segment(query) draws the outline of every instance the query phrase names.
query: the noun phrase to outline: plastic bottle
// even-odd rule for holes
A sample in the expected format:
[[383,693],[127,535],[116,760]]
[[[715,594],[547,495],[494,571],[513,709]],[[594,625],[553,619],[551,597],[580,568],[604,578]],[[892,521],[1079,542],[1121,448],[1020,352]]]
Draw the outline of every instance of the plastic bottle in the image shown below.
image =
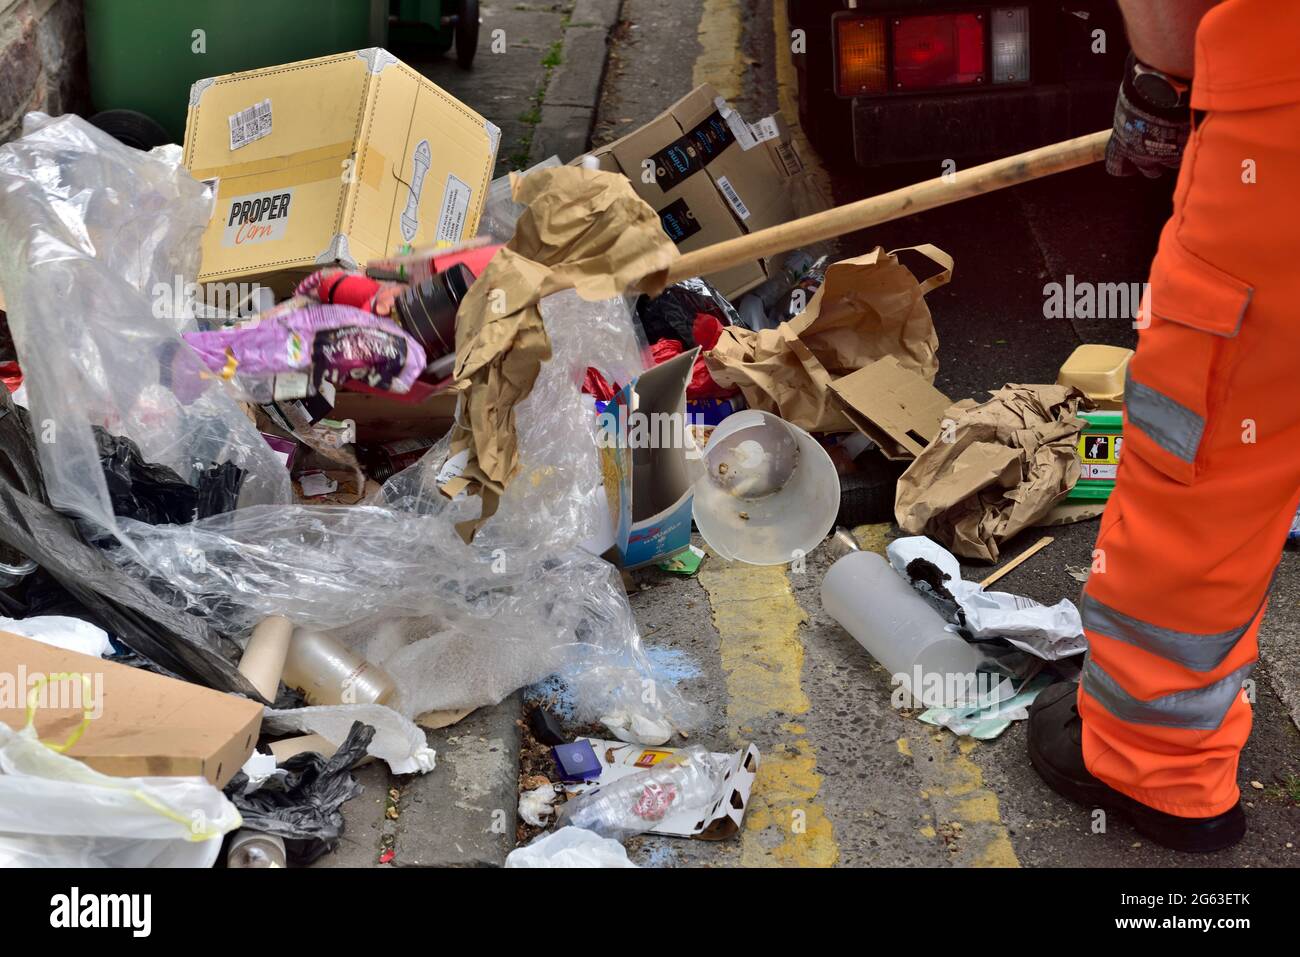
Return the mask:
[[826,574],[821,587],[821,602],[827,613],[843,627],[915,698],[928,707],[955,707],[969,700],[974,688],[974,673],[978,658],[975,649],[959,635],[948,630],[945,620],[878,554],[867,551],[855,551],[838,560]]
[[227,855],[227,866],[231,868],[248,869],[258,869],[285,868],[287,864],[286,849],[283,841],[280,837],[248,829],[241,829],[232,836]]
[[667,817],[686,809],[707,807],[716,792],[718,769],[713,758],[703,747],[695,745],[663,761],[652,768],[632,774],[569,799],[557,815],[561,826],[576,826],[619,840],[650,830]]
[[310,705],[328,705],[370,703],[385,704],[396,691],[395,681],[385,670],[364,660],[350,651],[337,640],[320,632],[299,628],[293,632],[283,672],[283,681],[287,686],[300,688]]

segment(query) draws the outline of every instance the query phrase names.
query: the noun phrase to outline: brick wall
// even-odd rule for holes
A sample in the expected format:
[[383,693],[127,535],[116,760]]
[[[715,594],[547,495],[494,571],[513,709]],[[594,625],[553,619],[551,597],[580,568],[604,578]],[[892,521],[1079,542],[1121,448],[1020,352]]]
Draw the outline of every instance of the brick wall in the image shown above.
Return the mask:
[[19,135],[23,113],[39,110],[55,115],[67,112],[87,113],[89,103],[86,73],[82,0],[0,0],[0,143]]

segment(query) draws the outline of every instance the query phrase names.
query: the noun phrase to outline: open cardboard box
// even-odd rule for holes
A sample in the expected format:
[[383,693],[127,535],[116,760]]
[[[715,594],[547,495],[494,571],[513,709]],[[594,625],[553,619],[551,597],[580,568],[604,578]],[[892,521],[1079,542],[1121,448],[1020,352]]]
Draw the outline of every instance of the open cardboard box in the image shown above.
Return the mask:
[[[795,219],[790,181],[804,169],[779,113],[754,124],[745,123],[719,96],[707,83],[692,91],[655,119],[613,143],[592,151],[601,169],[625,174],[639,196],[658,212],[665,230],[684,253]],[[759,259],[705,277],[732,300],[767,279],[767,263]]]
[[338,390],[329,418],[336,420],[351,420],[355,422],[358,441],[368,445],[417,438],[440,438],[449,431],[454,422],[458,393],[449,390],[437,393],[419,403],[403,401],[385,396]]
[[16,731],[26,726],[29,695],[35,688],[39,694],[33,720],[39,738],[48,743],[65,743],[85,723],[85,730],[64,753],[107,775],[124,777],[199,776],[222,788],[252,755],[261,727],[263,706],[257,702],[132,667],[62,649],[0,631],[0,721]]
[[[663,438],[686,437],[686,388],[699,347],[644,372],[610,400],[600,418],[603,431],[601,454],[605,490],[614,531],[614,543],[620,566],[630,569],[661,561],[689,547],[692,524],[693,491],[688,475],[685,444],[658,441]],[[669,417],[673,417],[677,428],[668,428]]]
[[215,208],[202,240],[201,282],[233,280],[254,281],[285,294],[301,275],[336,262],[350,268],[413,247],[458,243],[475,235],[493,171],[500,134],[495,126],[383,49],[373,48],[201,80],[191,88],[183,160],[194,177],[215,184]]

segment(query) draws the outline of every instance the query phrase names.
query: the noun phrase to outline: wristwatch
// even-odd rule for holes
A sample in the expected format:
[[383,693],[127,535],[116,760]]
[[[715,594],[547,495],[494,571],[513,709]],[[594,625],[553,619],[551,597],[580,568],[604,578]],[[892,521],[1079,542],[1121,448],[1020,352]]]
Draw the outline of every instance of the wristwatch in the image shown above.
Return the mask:
[[1190,101],[1191,85],[1189,80],[1170,75],[1142,63],[1130,53],[1131,67],[1130,77],[1132,89],[1144,100],[1153,106],[1162,109],[1173,109],[1186,107]]

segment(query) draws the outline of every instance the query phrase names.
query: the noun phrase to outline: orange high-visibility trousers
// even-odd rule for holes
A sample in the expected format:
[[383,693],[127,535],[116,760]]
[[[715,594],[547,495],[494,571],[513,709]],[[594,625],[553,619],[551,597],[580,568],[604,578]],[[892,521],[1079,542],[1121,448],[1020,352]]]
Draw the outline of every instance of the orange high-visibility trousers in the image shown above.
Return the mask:
[[1192,102],[1196,122],[1179,174],[1172,217],[1164,228],[1152,273],[1126,393],[1124,440],[1117,484],[1102,521],[1081,611],[1089,644],[1079,694],[1085,760],[1090,772],[1116,790],[1159,810],[1185,817],[1215,816],[1238,802],[1237,760],[1251,728],[1250,673],[1257,658],[1257,632],[1289,524],[1300,502],[1300,55],[1300,4],[1229,0],[1208,12],[1198,31]]

